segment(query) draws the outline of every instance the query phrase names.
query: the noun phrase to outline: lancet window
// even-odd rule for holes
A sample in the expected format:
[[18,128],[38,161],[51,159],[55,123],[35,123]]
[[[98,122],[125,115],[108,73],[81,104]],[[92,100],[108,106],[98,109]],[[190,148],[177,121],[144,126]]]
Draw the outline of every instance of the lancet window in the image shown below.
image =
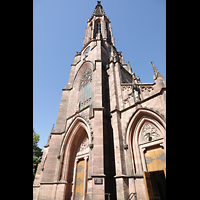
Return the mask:
[[106,22],[107,35],[107,39],[110,44],[111,42],[111,35],[109,27],[108,22]]
[[94,35],[96,38],[97,34],[97,33],[101,33],[101,22],[99,18],[95,23],[94,31]]
[[92,91],[92,70],[89,68],[87,68],[81,78],[79,88],[79,96],[80,110],[88,106],[89,105],[91,105]]

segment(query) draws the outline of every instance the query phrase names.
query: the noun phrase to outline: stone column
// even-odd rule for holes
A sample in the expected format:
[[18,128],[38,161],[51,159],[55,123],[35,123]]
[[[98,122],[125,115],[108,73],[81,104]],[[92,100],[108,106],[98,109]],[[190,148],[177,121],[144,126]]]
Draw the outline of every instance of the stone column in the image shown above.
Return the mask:
[[76,158],[75,163],[74,169],[73,180],[72,193],[72,197],[74,197],[75,189],[76,173],[77,164],[78,162],[78,158]]
[[84,157],[85,163],[84,169],[85,167],[84,174],[84,180],[83,193],[83,200],[86,200],[87,199],[86,195],[87,191],[86,192],[87,185],[86,187],[87,183],[87,169],[88,171],[87,166],[87,162],[88,156],[86,157]]

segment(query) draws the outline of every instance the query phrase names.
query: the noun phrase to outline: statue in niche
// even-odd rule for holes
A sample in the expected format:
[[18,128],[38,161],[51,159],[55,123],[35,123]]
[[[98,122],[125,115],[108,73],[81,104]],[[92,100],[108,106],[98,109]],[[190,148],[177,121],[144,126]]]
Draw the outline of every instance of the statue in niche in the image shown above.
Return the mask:
[[136,89],[134,92],[134,96],[136,100],[136,101],[140,99],[139,98],[138,91]]

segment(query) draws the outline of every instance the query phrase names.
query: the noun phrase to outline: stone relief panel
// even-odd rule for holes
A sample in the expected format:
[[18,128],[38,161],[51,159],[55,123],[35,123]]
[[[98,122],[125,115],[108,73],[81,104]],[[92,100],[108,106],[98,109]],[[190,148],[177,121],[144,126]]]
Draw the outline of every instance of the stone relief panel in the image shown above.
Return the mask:
[[129,106],[134,103],[133,97],[133,93],[132,86],[122,86],[122,93],[124,105],[125,107]]
[[85,137],[85,138],[81,144],[79,149],[77,153],[77,155],[79,155],[84,154],[89,152],[89,141],[88,137]]
[[154,90],[154,86],[141,86],[141,92],[145,91],[145,90],[149,92],[152,92],[150,91]]
[[141,130],[139,141],[140,144],[150,142],[161,138],[161,134],[160,136],[159,131],[157,128],[157,127],[150,123],[145,123],[142,129]]

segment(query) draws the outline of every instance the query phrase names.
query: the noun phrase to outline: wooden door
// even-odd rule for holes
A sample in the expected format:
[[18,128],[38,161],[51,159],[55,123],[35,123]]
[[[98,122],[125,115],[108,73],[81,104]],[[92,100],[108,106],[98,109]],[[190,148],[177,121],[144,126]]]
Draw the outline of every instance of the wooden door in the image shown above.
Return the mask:
[[76,175],[75,190],[75,200],[82,200],[83,198],[84,180],[84,174],[85,168],[84,170],[85,166],[85,160],[80,160],[77,165]]
[[145,156],[148,172],[164,170],[166,167],[166,158],[164,149],[163,149],[161,147],[152,149],[146,151]]
[[143,174],[145,186],[147,197],[148,200],[154,200],[154,196],[153,189],[150,177],[150,173],[148,172],[143,171]]

